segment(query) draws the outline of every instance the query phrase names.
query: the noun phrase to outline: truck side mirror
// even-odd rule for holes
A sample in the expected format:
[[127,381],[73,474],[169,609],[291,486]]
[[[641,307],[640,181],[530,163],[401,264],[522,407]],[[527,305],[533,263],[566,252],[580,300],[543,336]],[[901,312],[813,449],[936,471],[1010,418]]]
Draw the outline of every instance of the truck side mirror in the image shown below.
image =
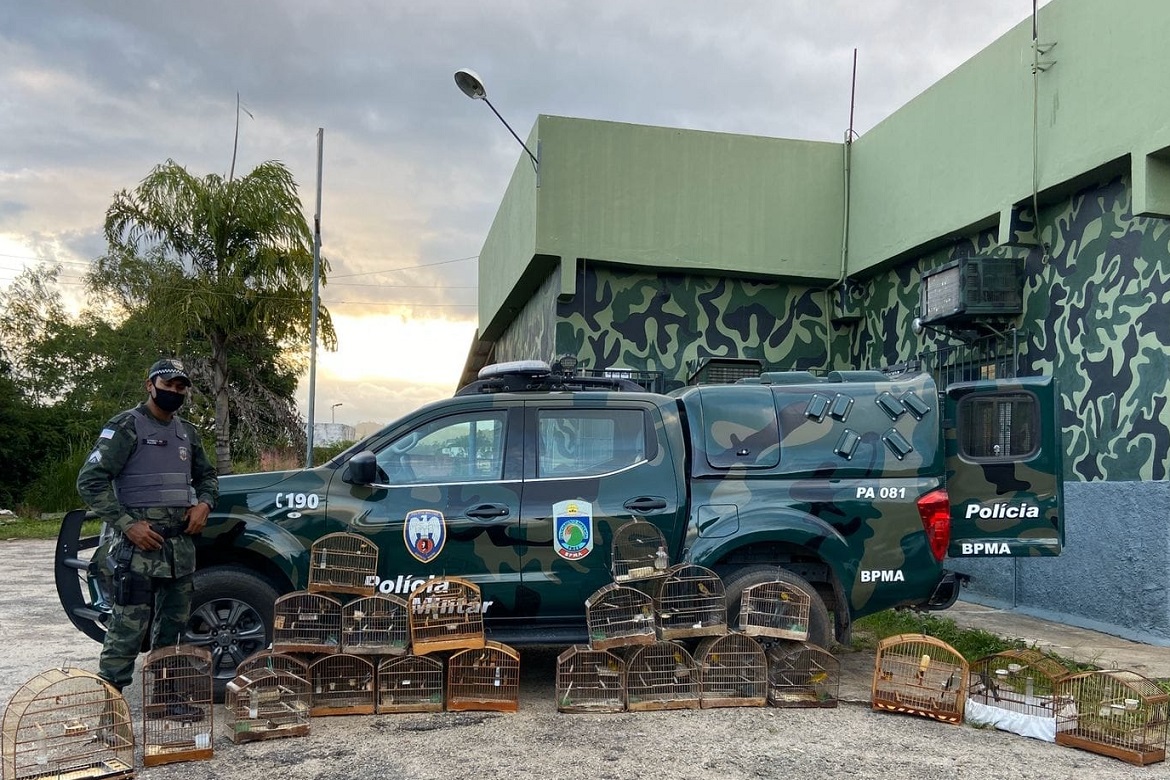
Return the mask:
[[367,450],[356,454],[350,458],[342,478],[344,482],[356,485],[369,485],[376,482],[378,469],[375,454]]

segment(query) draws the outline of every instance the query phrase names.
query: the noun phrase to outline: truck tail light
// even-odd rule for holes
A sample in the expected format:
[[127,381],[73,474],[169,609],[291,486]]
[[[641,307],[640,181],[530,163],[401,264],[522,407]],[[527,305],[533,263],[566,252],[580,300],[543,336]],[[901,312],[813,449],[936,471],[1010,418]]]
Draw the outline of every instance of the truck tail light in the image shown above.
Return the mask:
[[951,526],[949,497],[945,489],[938,489],[919,497],[917,505],[929,543],[931,551],[937,561],[942,562],[946,555],[950,540]]

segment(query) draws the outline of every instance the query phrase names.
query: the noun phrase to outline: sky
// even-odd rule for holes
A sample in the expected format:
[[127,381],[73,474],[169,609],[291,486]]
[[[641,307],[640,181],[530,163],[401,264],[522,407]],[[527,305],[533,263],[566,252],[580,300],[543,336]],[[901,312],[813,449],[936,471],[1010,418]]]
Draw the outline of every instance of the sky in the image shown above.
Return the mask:
[[[476,329],[478,254],[522,149],[484,103],[466,98],[453,83],[454,71],[468,67],[481,75],[493,105],[522,138],[541,114],[818,141],[842,141],[849,126],[853,51],[858,50],[853,129],[861,135],[1031,14],[1032,0],[516,0],[424,2],[397,0],[203,0],[199,2],[14,0],[0,6],[0,293],[26,265],[44,260],[61,263],[64,292],[80,301],[83,274],[105,248],[101,224],[116,191],[133,188],[155,166],[171,158],[198,176],[229,173],[238,115],[237,176],[268,160],[280,160],[292,170],[309,222],[316,208],[318,128],[324,128],[321,184],[322,250],[332,269],[320,299],[333,318],[340,344],[336,352],[317,350],[316,422],[385,423],[453,392]],[[297,390],[301,412],[307,417],[308,372]]]

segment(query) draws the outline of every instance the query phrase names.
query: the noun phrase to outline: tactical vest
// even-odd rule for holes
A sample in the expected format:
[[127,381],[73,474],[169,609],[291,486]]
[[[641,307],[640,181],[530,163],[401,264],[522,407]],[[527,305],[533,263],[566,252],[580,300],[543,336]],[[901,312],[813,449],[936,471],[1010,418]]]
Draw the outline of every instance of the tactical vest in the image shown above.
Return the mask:
[[128,507],[188,507],[196,504],[196,495],[191,483],[191,469],[192,447],[188,436],[177,416],[167,423],[160,423],[136,408],[130,411],[134,419],[136,442],[135,449],[114,483],[119,503]]

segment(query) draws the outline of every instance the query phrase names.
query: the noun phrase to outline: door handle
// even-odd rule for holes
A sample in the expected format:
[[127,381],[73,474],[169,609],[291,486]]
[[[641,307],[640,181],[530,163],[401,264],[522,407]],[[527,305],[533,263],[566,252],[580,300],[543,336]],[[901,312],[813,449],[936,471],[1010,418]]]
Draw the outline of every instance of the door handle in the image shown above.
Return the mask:
[[509,506],[503,504],[487,503],[478,505],[466,510],[465,515],[475,519],[492,519],[507,516],[510,512]]
[[665,499],[658,497],[643,496],[637,498],[631,499],[624,503],[624,507],[632,512],[643,513],[666,508],[667,504]]

